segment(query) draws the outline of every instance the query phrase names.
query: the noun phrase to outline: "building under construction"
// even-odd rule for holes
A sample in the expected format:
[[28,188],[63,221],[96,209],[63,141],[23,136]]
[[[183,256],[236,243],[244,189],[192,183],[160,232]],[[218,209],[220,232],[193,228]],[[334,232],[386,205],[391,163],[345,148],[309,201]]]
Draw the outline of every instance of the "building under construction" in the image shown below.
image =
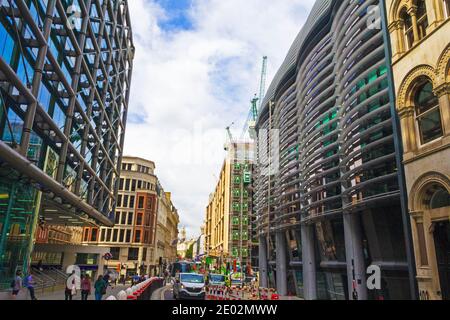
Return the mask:
[[207,256],[215,260],[217,266],[223,266],[226,262],[230,265],[235,262],[244,267],[253,263],[255,257],[256,258],[254,249],[258,246],[252,234],[254,218],[252,214],[252,176],[254,149],[253,145],[249,143],[239,143],[231,141],[227,147],[228,155],[224,162],[216,188],[214,192],[210,197],[206,212],[205,244]]
[[[17,269],[28,273],[37,225],[56,225],[65,227],[102,226],[112,226],[111,217],[115,210],[127,114],[134,49],[127,0],[98,0],[76,1],[50,0],[42,1],[20,0],[1,1],[0,14],[0,222],[0,284],[9,284]],[[45,255],[40,255],[41,262],[47,263]]]
[[[257,122],[257,131],[259,135],[254,201],[259,239],[260,280],[263,287],[275,286],[281,295],[292,294],[308,299],[402,299],[411,297],[414,274],[410,252],[408,216],[401,206],[399,163],[399,142],[394,132],[393,105],[389,93],[392,84],[388,75],[389,62],[386,58],[386,48],[381,28],[377,26],[376,11],[379,0],[349,1],[318,0],[266,94]],[[381,289],[369,290],[366,285],[366,271],[371,264],[381,267]]]

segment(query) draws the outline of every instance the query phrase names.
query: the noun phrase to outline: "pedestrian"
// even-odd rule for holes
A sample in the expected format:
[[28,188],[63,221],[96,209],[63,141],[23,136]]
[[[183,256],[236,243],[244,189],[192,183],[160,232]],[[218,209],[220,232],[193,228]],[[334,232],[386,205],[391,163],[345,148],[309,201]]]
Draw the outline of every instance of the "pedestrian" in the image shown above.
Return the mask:
[[43,271],[42,262],[42,260],[39,260],[37,267],[39,271]]
[[28,290],[29,291],[31,300],[37,300],[35,296],[35,292],[34,285],[35,287],[35,282],[31,274],[29,274],[25,279],[25,285],[24,285]]
[[105,283],[107,288],[109,286],[110,276],[110,272],[108,271],[104,277],[103,275],[103,280]]
[[103,295],[106,294],[106,288],[107,286],[105,281],[104,280],[102,275],[100,275],[94,285],[95,291],[95,299],[98,300],[102,300]]
[[71,275],[66,282],[65,295],[65,300],[72,300],[74,295],[76,295],[76,289],[75,274],[75,270],[73,270]]
[[21,271],[17,271],[14,279],[11,283],[12,293],[12,298],[15,299],[16,299],[22,287],[22,280],[21,275],[22,275]]
[[87,301],[88,299],[88,297],[91,293],[91,283],[89,275],[85,275],[82,277],[81,284],[81,300],[83,301]]

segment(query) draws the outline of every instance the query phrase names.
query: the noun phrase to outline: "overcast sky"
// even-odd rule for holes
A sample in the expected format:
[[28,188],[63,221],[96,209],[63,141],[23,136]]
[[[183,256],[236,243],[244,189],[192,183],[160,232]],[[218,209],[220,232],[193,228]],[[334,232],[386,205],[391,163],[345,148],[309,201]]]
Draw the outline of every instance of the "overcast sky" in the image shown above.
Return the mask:
[[179,209],[180,227],[186,226],[188,237],[199,235],[210,193],[214,190],[225,155],[223,148],[226,138],[225,127],[235,122],[234,135],[240,137],[244,121],[250,109],[250,101],[257,91],[263,55],[268,55],[268,74],[267,87],[284,59],[291,44],[306,19],[315,0],[129,0],[136,52],[130,105],[125,144],[125,154],[155,161],[157,174],[166,192],[172,192],[174,205]]

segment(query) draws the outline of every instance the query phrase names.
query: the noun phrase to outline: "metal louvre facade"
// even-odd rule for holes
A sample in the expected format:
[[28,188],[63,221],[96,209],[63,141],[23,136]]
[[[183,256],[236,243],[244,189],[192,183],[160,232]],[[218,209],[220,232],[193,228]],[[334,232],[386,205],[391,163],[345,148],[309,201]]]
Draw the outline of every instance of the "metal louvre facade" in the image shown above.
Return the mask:
[[[0,220],[2,228],[0,250],[2,257],[1,275],[2,280],[14,274],[14,269],[22,267],[26,271],[37,220],[64,226],[114,225],[110,218],[115,209],[128,107],[134,50],[127,0],[6,0],[1,2],[0,15],[0,91],[0,192],[4,197],[0,204]],[[20,252],[17,257],[12,257],[11,252]]]
[[[378,0],[344,1],[319,1],[293,46],[296,50],[296,64],[291,64],[288,58],[272,84],[258,120],[259,137],[258,150],[259,164],[275,163],[274,157],[279,153],[279,168],[273,166],[270,171],[260,165],[255,183],[255,205],[260,243],[260,270],[262,284],[275,283],[281,293],[296,294],[307,299],[396,299],[409,298],[408,269],[400,197],[389,92],[383,32],[375,26],[371,15],[378,4]],[[369,291],[366,286],[366,270],[369,265],[381,266],[382,273],[382,289]],[[269,163],[265,150],[272,150]],[[262,129],[274,129],[270,134]]]

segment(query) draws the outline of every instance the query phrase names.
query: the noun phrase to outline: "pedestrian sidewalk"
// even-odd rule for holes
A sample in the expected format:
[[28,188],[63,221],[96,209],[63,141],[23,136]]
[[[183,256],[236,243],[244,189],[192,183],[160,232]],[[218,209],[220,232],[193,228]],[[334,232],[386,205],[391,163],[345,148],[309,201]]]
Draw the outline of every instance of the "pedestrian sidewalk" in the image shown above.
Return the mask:
[[[37,299],[46,301],[50,300],[52,301],[61,300],[65,300],[65,288],[60,288],[53,291],[48,291],[44,292],[40,291],[36,291],[35,294]],[[121,290],[126,290],[129,286],[118,285],[114,287],[108,286],[107,293],[103,296],[103,300],[106,300],[110,295],[116,296]],[[15,300],[31,300],[28,290],[25,288],[23,288]],[[9,292],[0,292],[0,300],[13,300],[10,290]],[[78,290],[76,295],[73,296],[73,300],[81,301],[81,290]],[[95,296],[94,294],[95,290],[93,287],[91,290],[91,295],[88,296],[88,300],[95,300]]]

